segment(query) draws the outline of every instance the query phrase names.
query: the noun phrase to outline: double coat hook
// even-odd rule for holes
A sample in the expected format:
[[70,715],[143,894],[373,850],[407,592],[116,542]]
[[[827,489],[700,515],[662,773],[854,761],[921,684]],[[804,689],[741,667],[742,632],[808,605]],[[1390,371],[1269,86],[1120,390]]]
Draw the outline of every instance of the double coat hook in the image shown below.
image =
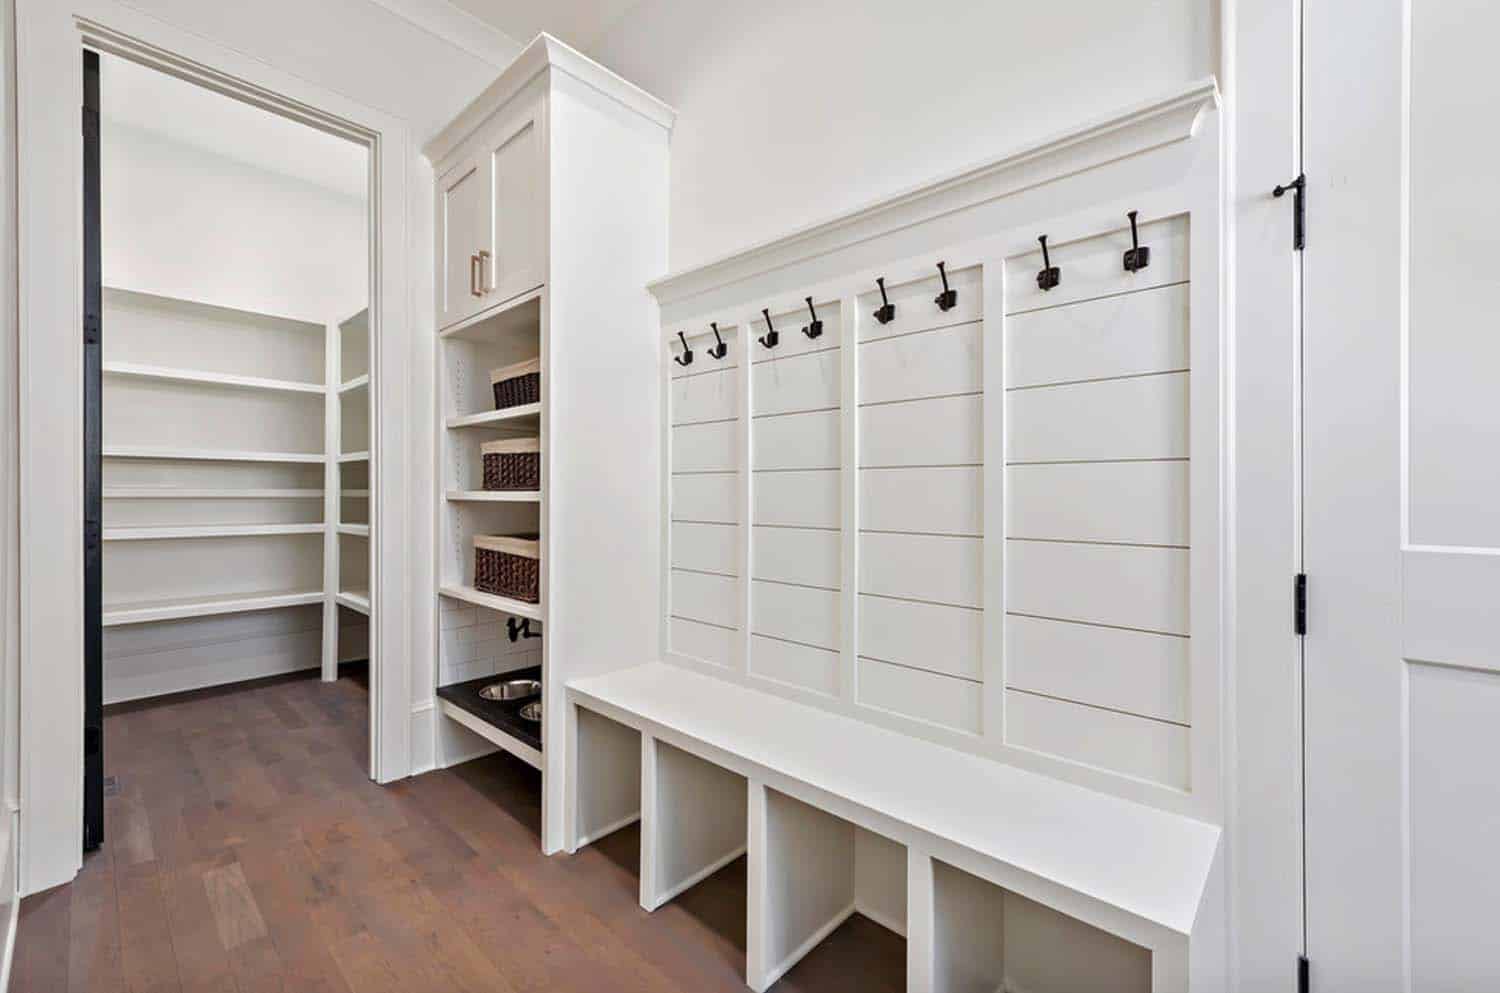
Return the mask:
[[727,345],[723,340],[721,336],[716,322],[711,322],[711,327],[716,340],[716,344],[708,349],[709,354],[717,360],[721,360],[727,355]]
[[1051,265],[1047,244],[1047,235],[1041,235],[1038,239],[1043,257],[1043,268],[1037,273],[1036,280],[1038,287],[1043,291],[1049,291],[1060,284],[1060,268]]
[[768,329],[768,333],[757,340],[767,349],[773,349],[779,344],[779,334],[774,328],[768,310],[764,308],[762,312]]
[[895,305],[890,303],[887,296],[883,278],[877,278],[877,283],[883,302],[882,306],[875,311],[873,315],[878,322],[883,325],[889,323],[894,319],[896,311]]
[[939,261],[937,266],[942,282],[943,290],[934,300],[941,312],[946,312],[954,308],[957,302],[957,291],[949,287],[945,269],[945,262]]
[[1137,225],[1137,210],[1131,210],[1127,214],[1130,224],[1132,243],[1132,248],[1123,253],[1123,267],[1125,271],[1134,273],[1149,266],[1150,260],[1150,250],[1148,246],[1144,247],[1139,244]]
[[679,330],[678,335],[683,347],[683,354],[680,356],[674,356],[674,360],[678,365],[686,367],[692,364],[694,356],[692,350],[688,345],[683,332]]
[[809,295],[805,300],[811,316],[811,320],[810,324],[802,328],[802,332],[808,339],[817,339],[823,332],[823,323],[817,316],[812,299]]

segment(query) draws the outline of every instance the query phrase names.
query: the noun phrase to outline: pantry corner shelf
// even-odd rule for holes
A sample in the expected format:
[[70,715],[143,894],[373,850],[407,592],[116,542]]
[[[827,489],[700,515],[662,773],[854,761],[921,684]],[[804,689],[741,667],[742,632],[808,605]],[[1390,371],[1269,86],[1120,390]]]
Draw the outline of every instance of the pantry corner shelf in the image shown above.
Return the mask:
[[346,381],[339,385],[338,390],[340,394],[351,392],[369,385],[369,374],[363,374]]
[[541,403],[533,403],[497,410],[447,418],[446,425],[449,429],[459,429],[490,426],[512,421],[518,421],[538,417],[541,411]]
[[370,455],[369,451],[360,451],[358,452],[345,453],[338,456],[338,462],[344,464],[364,462],[369,461]]
[[368,591],[345,590],[338,593],[335,599],[338,604],[368,616],[371,611],[371,603]]
[[541,495],[540,491],[496,491],[474,490],[450,490],[445,493],[446,500],[450,502],[518,503],[540,503]]
[[144,499],[178,500],[187,499],[295,500],[324,500],[323,489],[303,488],[278,489],[270,488],[201,488],[146,486],[105,487],[102,494],[105,499],[129,500]]
[[526,619],[543,620],[542,605],[494,595],[482,592],[473,587],[454,584],[444,584],[439,589],[440,595]]
[[369,538],[370,534],[370,528],[368,524],[362,524],[342,523],[337,526],[338,534]]
[[318,523],[300,524],[276,524],[220,525],[173,527],[138,527],[108,528],[103,531],[103,541],[196,539],[288,535],[319,534],[325,530],[325,525]]
[[173,461],[256,462],[311,464],[322,463],[326,457],[323,453],[298,453],[259,451],[242,451],[184,448],[165,446],[105,446],[102,452],[103,457],[123,459],[145,459]]
[[325,384],[240,375],[129,362],[105,362],[101,368],[105,374],[163,381],[181,382],[238,389],[264,390],[313,394],[324,394],[326,390]]
[[180,619],[248,612],[322,603],[325,595],[321,589],[269,591],[201,597],[129,602],[105,605],[103,613],[103,625],[107,627]]

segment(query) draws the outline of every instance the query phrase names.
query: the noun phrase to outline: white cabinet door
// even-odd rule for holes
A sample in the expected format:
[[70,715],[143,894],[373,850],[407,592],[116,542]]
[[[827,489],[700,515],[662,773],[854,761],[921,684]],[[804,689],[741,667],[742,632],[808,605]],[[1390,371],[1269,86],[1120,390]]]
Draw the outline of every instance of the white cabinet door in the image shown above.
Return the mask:
[[488,211],[486,164],[476,156],[462,159],[439,178],[437,185],[436,221],[436,241],[437,263],[436,307],[439,327],[446,327],[474,313],[483,305],[484,295],[481,286],[481,250],[486,243],[485,220]]
[[1305,553],[1311,601],[1305,650],[1306,939],[1314,991],[1499,990],[1500,824],[1500,340],[1493,311],[1500,282],[1500,213],[1493,188],[1500,141],[1493,126],[1495,87],[1486,69],[1500,28],[1500,4],[1306,1],[1304,12],[1304,156],[1308,177],[1307,245],[1304,255]]
[[481,307],[499,303],[542,283],[542,230],[545,162],[540,119],[541,101],[532,101],[513,111],[505,111],[480,133],[479,150],[486,175],[486,200],[480,272]]

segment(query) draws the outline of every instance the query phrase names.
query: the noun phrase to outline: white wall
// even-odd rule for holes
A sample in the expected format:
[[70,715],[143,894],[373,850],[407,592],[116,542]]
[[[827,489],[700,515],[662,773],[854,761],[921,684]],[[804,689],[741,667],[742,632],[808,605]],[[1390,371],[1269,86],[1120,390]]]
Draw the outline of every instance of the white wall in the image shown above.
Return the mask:
[[679,110],[672,141],[671,269],[681,270],[814,222],[1155,95],[1215,71],[1218,38],[1217,0],[1055,0],[1049,3],[883,0],[770,0],[755,4],[706,4],[685,0],[646,0],[590,48],[589,54]]
[[105,121],[102,131],[102,199],[103,271],[105,285],[324,323],[344,319],[367,305],[367,212],[365,202],[151,133]]
[[19,771],[17,761],[18,717],[19,636],[18,553],[19,511],[17,427],[18,423],[15,242],[14,229],[15,207],[14,0],[0,2],[0,118],[4,118],[0,146],[0,989],[7,983],[12,950],[5,938],[18,907],[14,866],[16,848],[13,812],[17,805]]

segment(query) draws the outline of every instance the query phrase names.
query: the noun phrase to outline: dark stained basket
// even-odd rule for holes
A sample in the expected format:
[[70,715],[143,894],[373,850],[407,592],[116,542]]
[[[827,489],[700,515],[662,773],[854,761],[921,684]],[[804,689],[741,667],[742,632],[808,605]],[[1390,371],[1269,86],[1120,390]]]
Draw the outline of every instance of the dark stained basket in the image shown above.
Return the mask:
[[487,491],[536,491],[540,489],[540,444],[537,438],[504,439],[482,443],[481,448],[483,467],[483,489]]
[[496,410],[518,406],[538,403],[540,399],[540,359],[538,358],[492,370],[490,374]]
[[481,592],[529,603],[539,603],[539,543],[536,535],[478,535],[474,537],[475,557],[475,588]]

